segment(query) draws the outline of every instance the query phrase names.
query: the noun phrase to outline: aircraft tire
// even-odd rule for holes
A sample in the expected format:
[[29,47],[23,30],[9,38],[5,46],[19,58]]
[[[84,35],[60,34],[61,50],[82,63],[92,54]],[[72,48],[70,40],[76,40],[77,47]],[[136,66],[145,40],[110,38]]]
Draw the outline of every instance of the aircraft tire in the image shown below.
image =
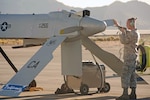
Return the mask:
[[37,85],[35,80],[34,80],[29,84],[29,88],[33,87],[37,87],[35,86]]

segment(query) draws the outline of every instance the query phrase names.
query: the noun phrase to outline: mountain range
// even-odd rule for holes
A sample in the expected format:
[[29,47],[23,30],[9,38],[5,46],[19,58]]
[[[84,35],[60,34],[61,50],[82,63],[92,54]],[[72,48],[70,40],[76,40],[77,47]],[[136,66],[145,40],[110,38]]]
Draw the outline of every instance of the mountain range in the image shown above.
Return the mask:
[[[127,18],[136,17],[137,19],[137,28],[140,29],[145,29],[149,30],[150,28],[150,5],[149,5],[146,3],[137,0],[133,0],[125,3],[118,1],[116,1],[111,4],[107,6],[95,7],[83,8],[90,11],[91,13],[91,17],[101,20],[110,19],[115,19],[123,26],[125,26]],[[0,0],[0,13],[5,14],[20,14],[33,13],[37,14],[42,13],[48,13],[52,11],[65,10],[69,11],[71,10],[80,11],[84,10],[82,8],[78,8],[72,7],[65,5],[62,3],[55,0],[17,0]]]

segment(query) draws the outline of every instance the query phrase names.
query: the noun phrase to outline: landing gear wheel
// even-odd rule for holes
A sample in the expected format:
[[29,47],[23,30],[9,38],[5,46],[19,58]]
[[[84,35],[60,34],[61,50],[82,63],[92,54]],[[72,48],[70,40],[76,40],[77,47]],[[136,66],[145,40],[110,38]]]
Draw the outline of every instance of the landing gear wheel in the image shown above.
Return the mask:
[[61,89],[66,92],[67,92],[69,88],[65,83],[61,85]]
[[38,86],[37,85],[35,80],[34,80],[23,90],[25,91],[29,91],[30,89],[30,88]]
[[32,87],[36,87],[37,85],[35,80],[33,80],[29,85],[28,87],[31,88]]
[[85,84],[82,84],[80,88],[80,90],[81,94],[86,95],[87,95],[89,91],[89,87]]
[[110,91],[110,84],[106,82],[104,86],[101,91],[102,92],[106,93]]
[[61,88],[58,88],[55,93],[56,94],[63,94],[70,93],[74,93],[73,89],[70,89],[67,85],[66,83],[65,83],[61,85]]

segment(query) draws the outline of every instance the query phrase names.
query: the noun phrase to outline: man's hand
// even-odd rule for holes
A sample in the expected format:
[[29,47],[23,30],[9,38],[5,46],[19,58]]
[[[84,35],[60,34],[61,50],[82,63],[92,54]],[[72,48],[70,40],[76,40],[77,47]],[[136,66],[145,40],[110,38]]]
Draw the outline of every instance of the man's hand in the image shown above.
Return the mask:
[[116,26],[117,28],[118,26],[118,28],[121,32],[125,32],[126,28],[125,27],[121,27],[115,19],[113,19],[114,23]]

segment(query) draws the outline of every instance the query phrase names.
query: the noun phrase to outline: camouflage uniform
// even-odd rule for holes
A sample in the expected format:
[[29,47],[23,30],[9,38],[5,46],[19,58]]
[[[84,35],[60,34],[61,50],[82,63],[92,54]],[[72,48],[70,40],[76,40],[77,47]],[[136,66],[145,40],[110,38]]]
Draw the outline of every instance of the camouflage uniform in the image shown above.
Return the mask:
[[137,30],[134,30],[130,31],[126,30],[125,32],[121,32],[123,33],[119,35],[121,43],[124,44],[124,57],[123,55],[124,62],[122,71],[121,80],[122,84],[122,88],[128,88],[129,86],[132,87],[136,87],[136,81],[135,70],[136,66],[137,54],[137,47],[140,37],[139,32],[138,34]]

